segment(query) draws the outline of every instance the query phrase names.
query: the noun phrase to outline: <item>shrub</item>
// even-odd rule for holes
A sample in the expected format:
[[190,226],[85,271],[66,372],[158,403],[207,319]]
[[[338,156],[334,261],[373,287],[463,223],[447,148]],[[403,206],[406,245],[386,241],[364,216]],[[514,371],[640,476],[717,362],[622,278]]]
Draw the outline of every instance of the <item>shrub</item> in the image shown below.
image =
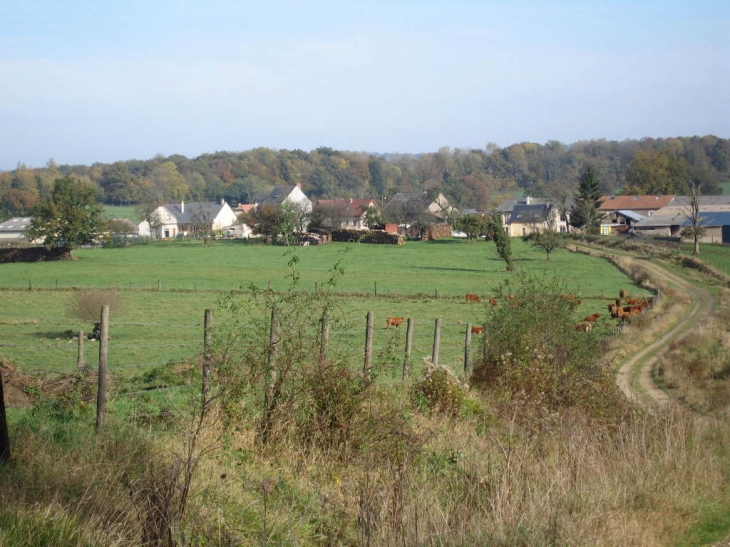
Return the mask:
[[486,306],[485,330],[489,335],[483,342],[481,362],[475,365],[470,383],[484,390],[498,388],[512,396],[517,395],[542,404],[552,409],[569,406],[582,406],[602,411],[615,400],[610,394],[617,394],[609,373],[597,360],[599,339],[595,334],[577,331],[574,327],[574,304],[560,296],[568,291],[558,279],[529,277],[525,274],[519,274],[496,290],[498,306]]
[[417,407],[433,413],[456,415],[460,414],[465,404],[467,388],[448,368],[426,361],[426,367],[422,379],[412,386],[411,397]]
[[102,306],[108,305],[111,313],[118,314],[123,312],[124,307],[117,288],[103,288],[95,289],[81,289],[75,292],[70,305],[70,312],[73,316],[86,321],[95,321],[99,319]]

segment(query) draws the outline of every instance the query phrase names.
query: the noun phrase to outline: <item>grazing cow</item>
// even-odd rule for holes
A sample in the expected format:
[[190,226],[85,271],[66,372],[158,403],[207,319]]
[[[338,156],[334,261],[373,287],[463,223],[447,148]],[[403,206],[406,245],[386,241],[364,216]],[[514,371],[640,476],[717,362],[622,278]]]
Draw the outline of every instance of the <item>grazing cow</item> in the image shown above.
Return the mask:
[[600,316],[600,314],[596,313],[585,317],[583,320],[584,322],[588,322],[592,323],[597,321],[597,320]]
[[466,296],[466,301],[469,302],[473,302],[480,303],[480,299],[478,295],[471,293],[467,293]]
[[483,334],[484,328],[483,326],[471,326],[471,334],[479,335]]
[[628,293],[624,289],[620,289],[619,293],[619,297],[622,299],[626,299],[628,297]]
[[592,329],[592,323],[588,322],[585,322],[581,323],[576,323],[574,326],[575,330],[581,331],[584,332],[590,332]]
[[386,320],[386,328],[388,328],[391,326],[399,327],[402,322],[403,324],[404,318],[402,317],[388,317]]

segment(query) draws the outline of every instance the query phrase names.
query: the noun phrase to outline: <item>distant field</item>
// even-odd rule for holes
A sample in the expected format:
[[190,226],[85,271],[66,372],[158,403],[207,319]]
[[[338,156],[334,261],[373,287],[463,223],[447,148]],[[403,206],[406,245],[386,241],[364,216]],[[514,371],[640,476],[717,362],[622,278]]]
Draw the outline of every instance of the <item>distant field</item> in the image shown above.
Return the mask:
[[128,219],[137,225],[141,220],[137,206],[119,206],[105,205],[102,214],[103,218],[108,219]]
[[[0,282],[1,305],[0,310],[0,355],[28,370],[71,371],[75,367],[77,344],[69,336],[80,329],[89,332],[92,324],[73,318],[68,311],[76,292],[70,287],[120,287],[124,311],[111,317],[110,371],[125,376],[135,375],[154,367],[195,358],[202,350],[202,321],[205,308],[215,308],[220,293],[253,283],[263,288],[270,282],[275,291],[285,291],[290,284],[288,262],[292,257],[285,248],[246,245],[225,241],[210,247],[194,244],[152,244],[120,249],[92,249],[75,251],[78,261],[32,264],[3,264]],[[345,292],[339,299],[337,315],[345,326],[333,335],[333,343],[359,363],[364,347],[365,316],[369,310],[375,314],[375,347],[381,349],[391,343],[402,349],[406,329],[385,329],[386,316],[412,317],[415,321],[414,360],[430,354],[436,317],[442,320],[442,361],[459,367],[463,361],[463,345],[466,322],[479,324],[484,313],[482,305],[465,302],[466,291],[487,296],[507,277],[503,261],[496,258],[493,244],[454,241],[440,242],[408,242],[404,247],[336,244],[290,249],[296,257],[301,289],[321,288],[335,262],[340,259],[344,274],[336,289]],[[517,240],[513,242],[516,268],[563,278],[567,287],[583,300],[576,317],[605,311],[605,305],[622,287],[635,294],[646,294],[606,261],[557,249],[548,263],[543,254]],[[94,367],[98,359],[95,343],[87,342],[87,363]],[[599,322],[604,329],[614,325],[604,315]],[[378,297],[374,296],[376,282]]]
[[[334,265],[339,261],[345,272],[337,287],[339,291],[372,294],[377,286],[378,294],[427,295],[458,296],[467,292],[486,294],[507,277],[504,262],[498,258],[493,244],[455,240],[432,242],[409,242],[403,246],[376,246],[348,244],[288,248],[245,244],[239,240],[217,241],[212,247],[204,247],[200,242],[158,243],[113,249],[79,249],[74,251],[77,261],[28,264],[3,264],[0,288],[27,288],[31,282],[34,288],[109,287],[144,289],[157,288],[159,282],[163,290],[230,290],[253,284],[281,291],[290,286],[288,261],[295,255],[300,288],[310,290],[327,281]],[[538,273],[547,272],[564,278],[577,294],[590,295],[614,294],[616,286],[627,283],[624,276],[603,262],[557,249],[547,262],[544,253],[516,239],[512,242],[516,268]]]
[[[700,249],[700,254],[698,258],[710,266],[730,276],[730,246],[717,244],[701,244]],[[684,241],[681,245],[681,251],[682,255],[691,255],[693,250],[693,242]]]

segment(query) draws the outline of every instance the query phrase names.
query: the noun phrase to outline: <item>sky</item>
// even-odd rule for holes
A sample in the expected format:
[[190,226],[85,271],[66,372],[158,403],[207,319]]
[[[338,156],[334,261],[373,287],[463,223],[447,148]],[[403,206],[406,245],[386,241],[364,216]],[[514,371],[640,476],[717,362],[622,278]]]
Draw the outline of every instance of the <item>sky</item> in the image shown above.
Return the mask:
[[590,139],[616,140],[704,135],[730,138],[730,0],[308,0],[304,3],[287,0],[0,0],[0,170],[14,169],[19,163],[40,168],[52,158],[58,164],[92,164],[181,154],[191,158],[216,151],[243,151],[258,147],[311,150],[321,146],[372,153],[425,153],[445,147],[485,149],[490,142],[502,147],[521,142],[560,141],[567,144]]

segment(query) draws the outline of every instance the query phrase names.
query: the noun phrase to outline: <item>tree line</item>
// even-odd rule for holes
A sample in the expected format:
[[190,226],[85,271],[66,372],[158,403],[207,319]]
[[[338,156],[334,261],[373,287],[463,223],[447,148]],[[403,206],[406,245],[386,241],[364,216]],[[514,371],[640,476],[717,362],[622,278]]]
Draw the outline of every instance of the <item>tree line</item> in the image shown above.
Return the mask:
[[181,155],[157,156],[149,160],[131,160],[89,165],[59,165],[51,159],[43,168],[32,168],[19,164],[16,169],[0,173],[0,219],[30,214],[37,203],[50,195],[55,180],[71,175],[95,188],[97,202],[109,205],[119,205],[183,201],[216,201],[224,199],[233,204],[257,202],[275,186],[301,184],[306,195],[316,199],[343,197],[379,199],[385,201],[398,192],[442,192],[456,208],[486,211],[497,205],[507,193],[519,192],[535,197],[549,197],[559,200],[561,196],[575,195],[585,169],[590,164],[604,194],[688,194],[691,186],[698,186],[703,194],[720,194],[721,184],[730,180],[730,140],[709,135],[705,136],[617,141],[597,140],[582,141],[568,145],[555,141],[539,144],[525,142],[502,148],[490,143],[483,149],[455,149],[444,147],[435,152],[420,154],[371,154],[321,147],[311,151],[258,148],[242,152],[217,152],[190,158]]

